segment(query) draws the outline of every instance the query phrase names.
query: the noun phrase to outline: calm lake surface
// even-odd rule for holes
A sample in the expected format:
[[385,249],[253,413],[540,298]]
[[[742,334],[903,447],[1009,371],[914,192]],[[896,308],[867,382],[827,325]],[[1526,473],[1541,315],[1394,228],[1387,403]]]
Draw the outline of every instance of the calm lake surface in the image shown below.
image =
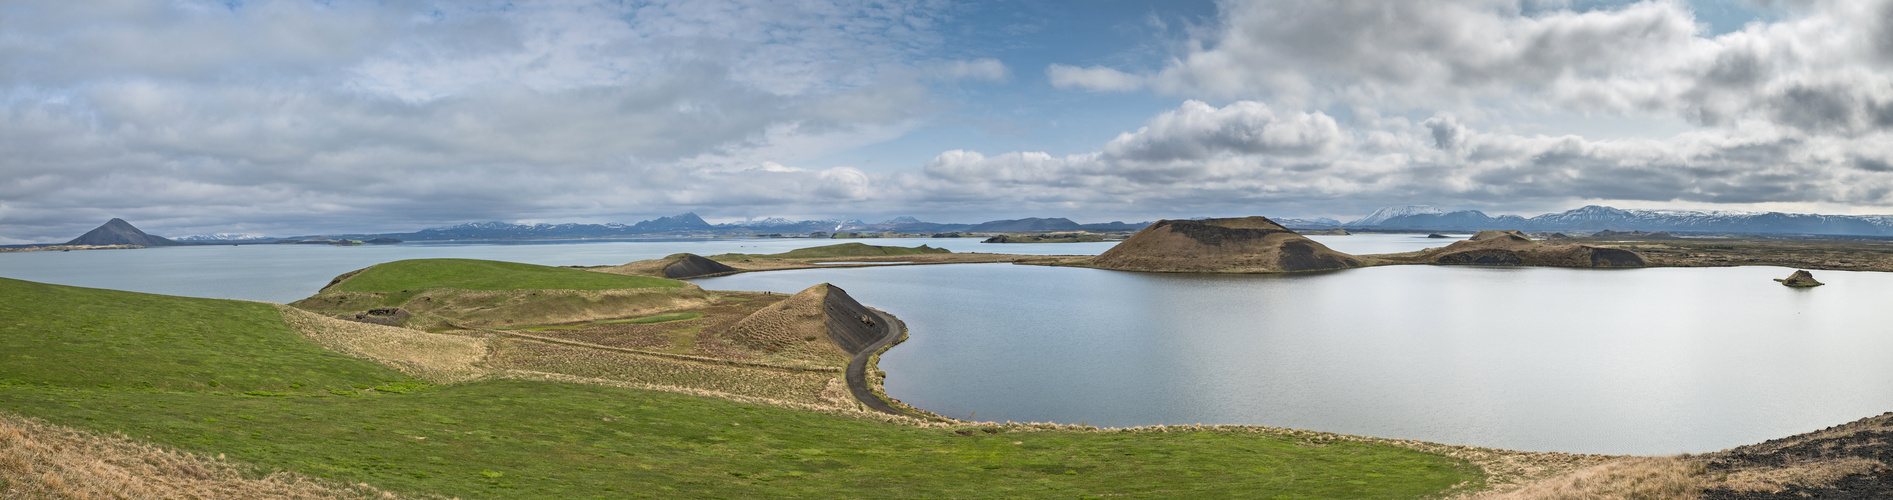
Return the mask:
[[820,282],[834,283],[869,305],[894,313],[911,327],[911,339],[882,356],[888,393],[906,402],[951,417],[998,421],[1044,421],[1112,426],[1167,424],[1254,424],[1535,451],[1654,454],[1713,451],[1840,424],[1893,409],[1893,315],[1885,305],[1893,273],[1816,272],[1829,286],[1795,290],[1771,282],[1793,270],[1769,267],[1610,270],[1403,266],[1284,276],[1155,274],[997,264],[781,271],[695,280],[708,289],[792,291]]
[[[391,245],[336,246],[328,245],[262,245],[161,247],[143,249],[0,253],[0,277],[66,285],[198,297],[241,299],[286,303],[313,295],[337,275],[383,262],[423,258],[472,258],[557,266],[616,265],[683,252],[707,256],[726,253],[777,253],[808,247],[853,242],[875,245],[914,247],[922,244],[954,251],[1038,255],[1097,255],[1116,243],[983,244],[981,238],[919,238],[827,240],[806,239],[698,238],[610,241],[536,241],[512,243],[413,242]],[[1414,251],[1455,241],[1405,234],[1313,237],[1341,251],[1358,254]]]
[[[1893,314],[1884,306],[1893,273],[1816,272],[1828,286],[1803,291],[1774,284],[1792,270],[1770,267],[1614,270],[1401,266],[1282,276],[1158,274],[994,264],[777,271],[694,280],[707,288],[793,292],[824,281],[839,285],[863,302],[903,318],[913,337],[883,356],[889,393],[911,404],[953,417],[1120,426],[1205,423],[1266,425],[1537,451],[1657,454],[1712,451],[1826,427],[1893,409]],[[794,239],[695,239],[489,244],[410,243],[387,246],[264,245],[103,251],[0,253],[0,277],[177,295],[289,302],[312,294],[336,275],[385,261],[434,257],[478,258],[552,265],[614,265],[674,253],[772,253],[841,241]],[[895,239],[864,243],[1020,254],[1097,254],[1113,244],[980,244],[978,239]],[[1378,234],[1314,237],[1337,250],[1356,254],[1412,251],[1455,240]]]

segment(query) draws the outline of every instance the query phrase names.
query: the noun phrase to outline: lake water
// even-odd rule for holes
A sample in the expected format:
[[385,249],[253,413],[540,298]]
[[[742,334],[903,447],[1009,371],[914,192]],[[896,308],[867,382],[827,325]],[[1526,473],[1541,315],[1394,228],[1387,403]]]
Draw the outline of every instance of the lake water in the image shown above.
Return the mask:
[[[1403,266],[1291,275],[1186,275],[988,264],[776,271],[694,280],[707,288],[791,292],[830,281],[865,303],[900,316],[912,328],[912,338],[883,357],[889,393],[909,403],[952,417],[1123,426],[1200,423],[1265,425],[1538,451],[1658,454],[1711,451],[1791,435],[1893,410],[1893,316],[1884,305],[1893,273],[1815,272],[1828,286],[1803,291],[1774,284],[1792,270],[1768,267],[1612,270]],[[387,246],[266,245],[103,251],[0,253],[0,276],[61,284],[183,295],[289,302],[312,294],[336,275],[380,262],[423,257],[479,258],[553,265],[617,264],[675,253],[772,253],[838,241],[795,239],[697,239],[683,240],[493,244],[412,243]],[[865,243],[1025,254],[1097,254],[1112,244],[980,244],[978,239],[899,239]],[[1453,241],[1406,235],[1316,236],[1334,249],[1352,253],[1406,252]]]
[[[1038,255],[1097,255],[1116,243],[983,244],[981,238],[921,238],[845,240],[718,238],[607,241],[537,241],[510,243],[413,242],[391,245],[334,246],[330,245],[273,245],[155,247],[146,249],[0,253],[0,277],[67,285],[197,297],[241,299],[287,303],[312,295],[337,275],[383,262],[421,258],[470,258],[559,266],[617,265],[682,252],[709,255],[728,253],[778,253],[800,248],[850,242],[876,245],[914,247],[922,244],[954,251]],[[1453,240],[1428,239],[1418,235],[1315,236],[1340,251],[1361,254],[1411,251],[1445,244]]]
[[1292,275],[1186,275],[989,264],[782,271],[695,280],[708,289],[794,291],[830,281],[869,305],[894,313],[911,327],[911,339],[882,356],[889,395],[948,417],[1121,426],[1164,424],[1254,424],[1535,451],[1654,454],[1713,451],[1817,429],[1893,410],[1893,314],[1884,306],[1893,273],[1816,272],[1829,286],[1796,290],[1773,283],[1792,270],[1768,267],[1609,270],[1404,266]]

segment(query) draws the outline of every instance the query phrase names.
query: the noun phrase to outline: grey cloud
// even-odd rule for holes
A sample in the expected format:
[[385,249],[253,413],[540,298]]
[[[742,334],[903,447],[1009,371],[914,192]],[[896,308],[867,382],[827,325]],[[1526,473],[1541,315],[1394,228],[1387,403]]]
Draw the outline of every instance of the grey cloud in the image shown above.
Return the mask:
[[883,178],[850,168],[740,174],[763,161],[794,162],[890,137],[934,107],[925,74],[940,67],[956,78],[991,79],[1004,71],[995,59],[949,64],[918,58],[941,39],[928,31],[942,5],[839,0],[827,3],[709,1],[508,6],[473,4],[249,2],[240,6],[140,3],[85,5],[53,1],[0,3],[0,150],[0,242],[51,241],[110,217],[127,217],[153,229],[213,226],[333,231],[399,224],[409,228],[474,220],[647,217],[728,204],[751,210],[829,208],[837,201],[872,201]]
[[1893,172],[1893,163],[1889,163],[1886,159],[1862,157],[1854,157],[1851,164],[1857,169],[1873,172]]
[[[1062,88],[1125,90],[1147,87],[1167,94],[1262,100],[1294,109],[1320,109],[1338,104],[1380,114],[1422,114],[1457,110],[1461,116],[1508,114],[1531,116],[1552,109],[1582,114],[1673,115],[1703,126],[1726,127],[1749,121],[1771,121],[1816,133],[1855,134],[1893,122],[1893,112],[1883,111],[1892,88],[1893,2],[1810,1],[1785,10],[1783,19],[1712,37],[1701,32],[1689,8],[1681,2],[1650,1],[1577,12],[1505,0],[1328,2],[1303,0],[1279,2],[1225,2],[1217,25],[1192,33],[1165,68],[1149,74],[1131,74],[1112,69],[1052,65],[1048,72]],[[1868,110],[1845,118],[1845,106]]]
[[1466,134],[1465,127],[1451,116],[1434,116],[1421,124],[1429,130],[1436,148],[1443,150],[1455,149],[1459,144],[1460,138]]
[[[1370,128],[1337,129],[1336,147],[1311,155],[1285,155],[1262,150],[1223,149],[1224,155],[1161,155],[1167,161],[1155,163],[1126,156],[1110,147],[1129,137],[1160,138],[1175,144],[1214,144],[1227,134],[1218,126],[1171,127],[1159,135],[1159,117],[1143,130],[1122,136],[1097,152],[1059,157],[1042,153],[1016,152],[990,156],[968,151],[949,151],[927,163],[925,181],[912,188],[917,198],[928,199],[929,194],[978,192],[997,200],[1029,195],[1063,199],[1088,206],[1140,207],[1159,212],[1172,203],[1195,203],[1207,211],[1246,206],[1252,211],[1284,210],[1288,207],[1322,207],[1328,211],[1367,210],[1390,203],[1435,203],[1446,200],[1491,206],[1556,206],[1578,200],[1613,200],[1742,204],[1774,202],[1880,204],[1893,188],[1884,160],[1860,155],[1829,161],[1830,151],[1878,151],[1886,133],[1809,141],[1790,128],[1733,136],[1715,133],[1688,134],[1665,140],[1589,140],[1574,136],[1528,136],[1473,130],[1444,115],[1417,124],[1391,120]],[[1213,113],[1190,113],[1190,104],[1162,115],[1217,116]],[[1401,138],[1371,143],[1358,138],[1376,134]],[[1244,109],[1242,102],[1221,109]]]
[[1137,161],[1195,160],[1222,154],[1308,155],[1335,145],[1342,138],[1336,122],[1323,113],[1295,113],[1279,117],[1267,105],[1252,101],[1242,101],[1219,108],[1192,99],[1175,110],[1165,112],[1151,119],[1148,125],[1135,132],[1123,134],[1105,145],[1104,152],[1115,157]]

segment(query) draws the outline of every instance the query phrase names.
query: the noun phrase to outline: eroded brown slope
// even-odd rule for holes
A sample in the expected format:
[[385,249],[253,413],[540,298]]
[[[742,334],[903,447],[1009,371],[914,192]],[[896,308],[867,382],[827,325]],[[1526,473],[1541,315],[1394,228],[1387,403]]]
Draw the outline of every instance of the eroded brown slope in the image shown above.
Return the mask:
[[1549,245],[1529,239],[1516,231],[1489,231],[1481,231],[1472,238],[1443,247],[1422,251],[1402,259],[1411,263],[1577,267],[1644,267],[1648,264],[1641,255],[1629,250],[1579,244]]
[[1274,272],[1324,270],[1360,266],[1360,260],[1351,255],[1335,251],[1263,217],[1253,217],[1195,220],[1162,220],[1139,232],[1092,260],[1092,267],[1121,270],[1179,272]]

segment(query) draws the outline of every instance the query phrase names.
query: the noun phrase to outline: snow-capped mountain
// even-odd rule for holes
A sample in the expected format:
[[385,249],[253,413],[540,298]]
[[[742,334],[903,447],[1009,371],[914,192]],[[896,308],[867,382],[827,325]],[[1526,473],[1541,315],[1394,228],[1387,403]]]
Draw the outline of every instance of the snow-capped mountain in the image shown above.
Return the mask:
[[[1367,217],[1345,224],[1350,227],[1385,229],[1443,230],[1516,229],[1538,231],[1592,232],[1606,230],[1672,231],[1676,232],[1849,235],[1893,235],[1893,216],[1885,215],[1850,216],[1846,215],[1795,214],[1771,212],[1618,209],[1613,207],[1592,205],[1563,212],[1544,214],[1528,218],[1510,215],[1493,217],[1476,210],[1468,210],[1445,213],[1410,210],[1417,207],[1392,207],[1379,210]],[[1393,216],[1382,216],[1393,212],[1406,212]]]
[[1336,219],[1323,217],[1309,219],[1297,218],[1284,218],[1270,217],[1270,219],[1283,226],[1293,229],[1327,229],[1339,227],[1343,224]]
[[1444,212],[1436,207],[1417,205],[1407,205],[1409,206],[1387,207],[1381,208],[1365,217],[1345,224],[1349,226],[1359,226],[1363,227],[1380,225],[1391,219],[1407,216],[1440,214]]

